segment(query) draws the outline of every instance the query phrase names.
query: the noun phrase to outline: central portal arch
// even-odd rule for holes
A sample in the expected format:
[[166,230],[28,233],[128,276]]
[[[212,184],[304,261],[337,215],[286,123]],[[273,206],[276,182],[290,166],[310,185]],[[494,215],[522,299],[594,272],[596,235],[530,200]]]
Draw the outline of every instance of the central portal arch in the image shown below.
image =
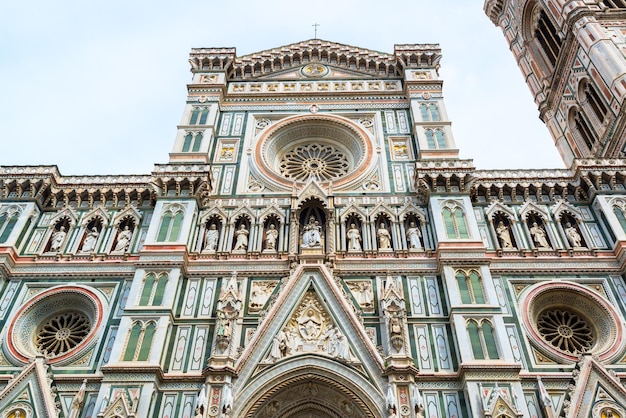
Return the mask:
[[242,391],[236,404],[242,405],[239,416],[249,418],[344,418],[348,417],[361,418],[380,417],[385,401],[379,388],[375,387],[367,377],[350,367],[339,362],[314,355],[304,355],[287,360],[273,366],[257,375]]

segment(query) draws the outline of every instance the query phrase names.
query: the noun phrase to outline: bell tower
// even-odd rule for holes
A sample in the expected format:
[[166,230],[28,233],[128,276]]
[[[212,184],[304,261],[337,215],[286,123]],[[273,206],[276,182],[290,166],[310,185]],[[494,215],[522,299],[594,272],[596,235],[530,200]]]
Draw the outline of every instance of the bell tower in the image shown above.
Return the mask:
[[485,0],[484,10],[493,23],[502,29],[538,107],[542,121],[546,124],[566,165],[570,166],[574,159],[595,157],[610,158],[623,157],[626,143],[626,116],[624,112],[626,89],[626,0],[520,0]]

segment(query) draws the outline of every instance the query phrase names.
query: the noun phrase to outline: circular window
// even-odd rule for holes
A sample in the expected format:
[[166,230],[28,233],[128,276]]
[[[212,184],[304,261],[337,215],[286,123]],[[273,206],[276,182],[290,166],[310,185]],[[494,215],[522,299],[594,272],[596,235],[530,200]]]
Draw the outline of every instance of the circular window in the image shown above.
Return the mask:
[[616,313],[607,301],[586,287],[573,283],[562,282],[537,285],[525,296],[522,302],[523,322],[528,331],[527,335],[535,347],[544,354],[556,361],[576,361],[582,352],[591,352],[597,355],[603,360],[608,359],[618,354],[623,342],[622,326]]
[[565,309],[548,309],[539,315],[537,322],[537,326],[539,333],[543,339],[559,350],[573,355],[582,353],[588,350],[593,346],[594,340],[593,334],[591,328],[584,317]]
[[334,188],[351,185],[354,181],[362,181],[369,168],[375,165],[373,146],[368,134],[361,126],[341,117],[320,114],[288,118],[271,126],[258,141],[254,155],[254,165],[266,179],[285,188],[291,188],[295,182],[302,183],[314,180],[320,183],[332,182]]
[[311,178],[324,182],[340,178],[348,174],[350,165],[348,158],[342,150],[337,149],[331,145],[311,144],[305,144],[296,147],[284,154],[280,164],[280,171],[286,177],[298,181],[305,181]]
[[95,341],[95,335],[102,321],[102,303],[96,294],[89,290],[79,287],[63,287],[47,290],[37,295],[25,304],[18,312],[8,331],[9,336],[6,340],[8,350],[17,360],[26,362],[31,358],[39,354],[46,355],[51,363],[63,362],[68,363],[75,360],[93,345]]

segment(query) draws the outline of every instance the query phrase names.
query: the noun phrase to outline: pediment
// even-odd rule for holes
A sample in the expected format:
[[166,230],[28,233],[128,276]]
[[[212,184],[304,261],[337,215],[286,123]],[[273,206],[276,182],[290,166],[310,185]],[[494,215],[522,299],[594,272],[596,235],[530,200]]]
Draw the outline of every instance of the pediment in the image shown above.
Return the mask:
[[570,401],[569,406],[564,408],[565,418],[585,418],[593,416],[610,416],[607,412],[612,411],[615,416],[626,416],[626,411],[622,405],[626,405],[626,390],[619,380],[596,359],[590,354],[584,354],[574,371],[574,385],[570,385],[573,389],[569,394]]
[[491,221],[498,211],[508,215],[509,219],[516,219],[515,213],[512,208],[501,203],[496,201],[491,204],[486,210],[486,215]]
[[[267,309],[267,314],[237,362],[236,366],[239,376],[236,386],[243,386],[256,375],[302,356],[316,356],[324,358],[323,362],[336,365],[341,364],[361,375],[366,376],[382,388],[384,383],[380,376],[383,366],[383,361],[356,315],[353,305],[344,295],[343,290],[324,266],[307,267],[299,266],[292,274],[289,280],[283,282],[277,293],[278,297]],[[241,388],[235,387],[235,393]]]
[[43,418],[55,418],[59,416],[59,410],[56,405],[56,398],[52,389],[52,381],[48,377],[48,367],[45,361],[42,357],[37,357],[18,375],[10,381],[7,385],[0,393],[0,414],[8,413],[16,409],[20,409],[24,415]]

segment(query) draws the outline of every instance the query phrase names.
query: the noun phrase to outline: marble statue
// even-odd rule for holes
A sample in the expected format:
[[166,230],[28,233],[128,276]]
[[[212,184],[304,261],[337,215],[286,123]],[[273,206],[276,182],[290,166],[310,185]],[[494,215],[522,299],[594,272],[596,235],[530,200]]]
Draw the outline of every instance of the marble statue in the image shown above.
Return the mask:
[[127,252],[130,245],[131,240],[132,236],[132,231],[130,231],[129,227],[130,226],[126,225],[123,230],[119,233],[116,245],[112,252],[115,253],[122,253]]
[[289,342],[286,331],[285,329],[281,329],[276,335],[273,339],[270,353],[270,357],[275,361],[276,361],[284,357],[286,354]]
[[206,231],[205,234],[205,242],[204,251],[216,251],[218,243],[219,237],[219,232],[216,224],[212,223]]
[[321,227],[315,217],[311,216],[308,224],[304,226],[302,237],[302,248],[320,248],[322,243],[321,234]]
[[248,240],[249,232],[246,228],[245,224],[241,224],[239,229],[235,233],[236,241],[234,249],[236,251],[246,251],[248,247]]
[[265,242],[265,249],[268,250],[274,250],[274,252],[277,248],[277,245],[279,233],[274,224],[270,224],[268,229],[267,229],[265,233],[266,237]]
[[391,235],[389,231],[386,227],[384,223],[380,223],[379,225],[379,229],[377,231],[377,236],[379,244],[379,249],[391,249]]
[[60,226],[59,230],[53,233],[51,238],[50,249],[51,252],[56,252],[60,251],[62,245],[65,239],[67,234],[64,226]]
[[419,229],[414,222],[410,222],[409,227],[406,231],[407,243],[409,249],[421,249],[422,247],[420,239],[421,233]]
[[497,224],[496,232],[499,238],[500,244],[503,249],[513,248],[513,246],[510,234],[509,228],[505,225],[503,221],[499,221],[498,226]]
[[577,247],[581,247],[582,245],[582,238],[574,226],[571,225],[569,221],[565,225],[565,232],[568,240],[571,246],[576,248]]
[[91,232],[88,233],[83,243],[82,247],[80,251],[82,253],[87,253],[95,251],[96,244],[100,233],[96,227],[92,227]]
[[362,251],[361,240],[362,242],[361,234],[358,228],[357,229],[353,222],[347,232],[348,246],[348,251]]
[[550,244],[548,243],[546,233],[542,227],[537,224],[537,222],[533,222],[531,229],[530,227],[530,232],[533,238],[535,245],[539,248],[551,248]]
[[349,360],[350,356],[348,343],[346,337],[340,332],[338,328],[331,325],[329,325],[325,334],[325,338],[327,341],[327,354],[335,358]]

